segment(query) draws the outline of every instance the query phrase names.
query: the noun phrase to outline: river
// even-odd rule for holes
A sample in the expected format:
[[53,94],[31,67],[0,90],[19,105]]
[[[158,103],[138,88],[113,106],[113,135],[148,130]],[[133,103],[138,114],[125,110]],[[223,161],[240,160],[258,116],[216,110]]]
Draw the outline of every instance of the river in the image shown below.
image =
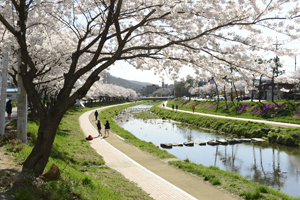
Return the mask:
[[[231,145],[202,146],[196,145],[193,147],[174,147],[171,149],[164,149],[181,160],[188,159],[194,163],[206,166],[216,166],[223,170],[241,175],[252,181],[258,182],[261,184],[280,191],[294,197],[300,197],[300,152],[298,148],[292,147],[287,147],[279,145],[274,145],[267,143],[243,143],[239,144]],[[119,125],[133,134],[140,139],[160,146],[161,143],[169,143],[178,142],[182,143],[188,141],[206,141],[209,139],[225,139],[226,136],[207,131],[190,126],[175,122],[170,120],[154,119],[145,120],[133,118],[131,114],[126,113],[118,116],[115,120]],[[143,110],[148,109],[153,105],[139,105],[130,108],[133,110]]]

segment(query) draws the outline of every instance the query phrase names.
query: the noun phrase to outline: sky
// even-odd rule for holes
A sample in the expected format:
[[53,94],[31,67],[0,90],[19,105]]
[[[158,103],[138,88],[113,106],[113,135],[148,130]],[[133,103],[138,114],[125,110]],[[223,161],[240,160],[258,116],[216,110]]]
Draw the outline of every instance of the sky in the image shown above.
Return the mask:
[[[113,76],[121,78],[128,80],[133,80],[142,82],[146,82],[154,84],[161,85],[162,84],[162,80],[159,75],[154,75],[154,71],[152,70],[143,70],[145,71],[135,69],[134,67],[123,61],[117,63],[113,66],[111,66],[108,72]],[[286,71],[288,73],[292,73],[295,69],[295,57],[291,57],[283,56],[284,57],[280,57],[280,61],[283,65],[282,69]],[[187,67],[183,67],[180,71],[179,77],[184,78],[186,78],[188,74],[192,75],[193,74],[193,70]],[[296,41],[282,45],[279,46],[279,48],[283,48],[286,46],[290,47],[293,46],[300,46],[300,40],[296,40]],[[161,75],[164,77],[164,83],[167,84],[174,84],[174,81],[170,79],[168,75],[166,73]],[[297,57],[296,55],[296,63],[297,69],[300,69],[300,54],[299,52]],[[272,54],[271,57],[266,57],[268,58],[272,58]],[[274,56],[275,58],[275,53]],[[181,80],[176,80],[179,81]]]
[[[146,82],[154,84],[161,85],[162,83],[162,78],[160,78],[160,75],[164,77],[164,83],[167,84],[174,84],[174,81],[170,79],[170,77],[166,73],[158,75],[154,75],[154,70],[144,70],[144,71],[136,69],[134,67],[123,61],[121,61],[110,67],[108,72],[113,76],[121,78],[128,80],[133,80],[142,82]],[[192,70],[186,67],[184,67],[184,68],[180,70],[180,77],[185,78],[188,74],[192,74],[193,72]]]
[[[161,85],[162,80],[159,75],[154,75],[154,70],[143,70],[145,71],[135,69],[134,67],[123,61],[122,61],[110,67],[109,73],[114,76],[128,80],[133,80],[143,82],[147,82],[155,84]],[[268,29],[264,29],[262,34],[267,35],[279,40],[280,45],[278,45],[278,49],[282,49],[286,48],[297,49],[295,52],[296,57],[292,57],[284,56],[280,57],[280,62],[283,66],[282,70],[285,70],[287,75],[295,71],[295,58],[296,62],[297,69],[300,69],[300,51],[298,47],[300,44],[300,39],[295,40],[291,42],[289,42],[287,37],[281,34],[273,32]],[[193,77],[193,70],[187,67],[183,67],[179,73],[179,78],[186,78],[188,74]],[[171,80],[167,73],[163,73],[165,74],[161,74],[164,78],[164,84],[174,84],[174,80]],[[263,56],[266,59],[275,58],[276,54],[275,53],[275,43],[267,44],[274,46],[274,52],[269,53]],[[176,80],[179,81],[181,80]]]

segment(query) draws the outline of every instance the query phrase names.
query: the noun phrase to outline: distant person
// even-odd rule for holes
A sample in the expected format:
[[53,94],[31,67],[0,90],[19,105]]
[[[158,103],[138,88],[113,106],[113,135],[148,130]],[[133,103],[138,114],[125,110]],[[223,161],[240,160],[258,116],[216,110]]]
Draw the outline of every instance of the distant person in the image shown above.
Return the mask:
[[106,120],[105,127],[105,136],[103,137],[106,137],[106,133],[107,133],[107,137],[109,137],[110,124],[109,124],[108,120]]
[[174,105],[172,105],[172,109],[174,110]]
[[194,114],[195,107],[194,104],[192,107],[193,111]]
[[48,100],[46,104],[47,110],[48,112],[50,107],[50,102]]
[[8,120],[11,120],[12,106],[11,100],[9,100],[6,104],[6,110],[8,117],[7,116]]
[[97,122],[98,123],[96,123],[99,135],[100,136],[102,136],[101,129],[101,123],[99,119]]
[[94,114],[95,115],[95,119],[97,122],[98,115],[98,111],[96,110]]
[[178,109],[178,105],[176,105],[176,112]]
[[163,107],[164,109],[165,105],[163,102]]

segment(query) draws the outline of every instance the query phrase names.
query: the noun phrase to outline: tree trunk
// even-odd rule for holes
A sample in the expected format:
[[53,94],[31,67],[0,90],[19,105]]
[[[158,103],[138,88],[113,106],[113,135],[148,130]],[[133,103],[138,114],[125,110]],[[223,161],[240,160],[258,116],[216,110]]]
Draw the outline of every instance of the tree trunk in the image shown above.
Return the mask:
[[224,92],[225,102],[227,110],[228,110],[227,99],[226,91],[225,88],[225,84],[224,87]]
[[272,98],[272,102],[274,102],[274,68],[273,70],[272,83],[272,91],[271,89],[272,93],[271,91],[272,96],[271,100]]
[[259,100],[259,103],[261,103],[261,91],[262,93],[261,88],[261,83],[262,75],[260,76],[259,87],[259,92],[258,96]]
[[235,107],[236,107],[233,99],[233,91],[232,90],[233,82],[231,82],[231,100],[234,106]]
[[238,102],[239,103],[238,93],[237,92],[234,82],[233,83],[233,84],[236,95]]
[[217,112],[219,105],[219,95],[218,88],[215,80],[215,83],[217,95],[218,102],[216,110]]
[[41,123],[39,128],[38,133],[37,141],[32,151],[24,163],[23,167],[23,171],[27,171],[27,170],[31,171],[37,176],[41,175],[43,173],[44,169],[47,164],[51,151],[54,140],[55,139],[56,131],[62,117],[57,116],[53,115],[52,117],[43,117],[45,118],[40,120]]
[[253,86],[251,93],[251,102],[253,102],[253,101],[254,93],[253,95],[254,91],[253,88],[254,90],[254,83],[255,79],[253,79],[253,84],[252,88]]

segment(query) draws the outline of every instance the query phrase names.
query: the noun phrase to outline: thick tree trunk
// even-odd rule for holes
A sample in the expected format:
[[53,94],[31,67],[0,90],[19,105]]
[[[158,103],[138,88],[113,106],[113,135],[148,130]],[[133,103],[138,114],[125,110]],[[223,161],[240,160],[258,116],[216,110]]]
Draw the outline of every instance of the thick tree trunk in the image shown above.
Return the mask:
[[42,174],[47,163],[49,158],[54,140],[55,139],[56,131],[61,119],[61,117],[57,116],[53,116],[51,117],[45,117],[44,119],[40,121],[41,123],[38,132],[37,142],[36,142],[35,146],[30,154],[24,163],[23,167],[23,171],[24,171],[28,170],[33,172],[36,176],[38,176]]

